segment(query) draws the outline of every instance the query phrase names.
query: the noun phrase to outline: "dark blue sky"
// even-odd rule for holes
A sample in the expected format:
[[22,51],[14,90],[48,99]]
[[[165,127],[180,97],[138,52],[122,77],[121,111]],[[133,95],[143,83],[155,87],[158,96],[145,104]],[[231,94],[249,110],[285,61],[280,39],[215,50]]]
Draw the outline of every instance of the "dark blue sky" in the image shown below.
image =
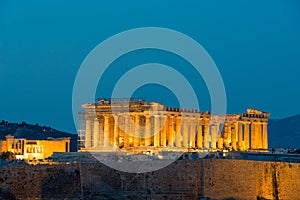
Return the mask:
[[[222,75],[226,87],[228,108],[228,113],[243,112],[248,106],[271,112],[273,118],[281,118],[300,113],[300,86],[299,82],[300,66],[300,4],[297,0],[281,1],[183,1],[179,3],[172,1],[108,1],[80,1],[15,1],[1,0],[0,6],[0,119],[11,121],[24,121],[48,125],[66,131],[75,132],[72,115],[72,90],[77,71],[85,57],[94,47],[107,38],[122,31],[133,28],[150,26],[170,28],[186,34],[198,41],[208,52],[214,60]],[[184,65],[183,61],[177,59],[165,52],[148,51],[150,52],[137,52],[121,58],[113,64],[115,68],[107,72],[106,82],[112,81],[117,77],[118,67],[134,65],[152,61],[164,63],[171,65]],[[149,85],[139,89],[135,94],[150,100],[159,100],[170,106],[177,105],[170,91],[164,96],[166,89],[155,85]],[[201,80],[189,73],[191,82],[195,84],[199,81],[199,88],[203,90],[202,110],[211,109],[206,87]],[[109,96],[109,85],[107,90],[100,91],[98,96]]]

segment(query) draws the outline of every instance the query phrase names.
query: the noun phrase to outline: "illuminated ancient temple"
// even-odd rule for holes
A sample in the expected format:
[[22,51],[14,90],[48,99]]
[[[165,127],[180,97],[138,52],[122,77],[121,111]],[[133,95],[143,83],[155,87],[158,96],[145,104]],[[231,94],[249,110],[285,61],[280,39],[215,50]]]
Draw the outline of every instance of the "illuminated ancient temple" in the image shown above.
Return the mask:
[[209,112],[203,112],[193,109],[173,108],[167,107],[159,103],[153,102],[149,103],[143,100],[123,99],[118,100],[102,99],[94,104],[86,104],[82,105],[84,111],[79,113],[80,118],[79,139],[78,141],[79,151],[109,151],[117,147],[124,149],[160,149],[180,151],[191,150],[221,150],[225,149],[229,150],[252,151],[263,151],[268,149],[268,129],[267,129],[269,113],[259,111],[252,109],[248,109],[246,113],[236,114],[216,115]]

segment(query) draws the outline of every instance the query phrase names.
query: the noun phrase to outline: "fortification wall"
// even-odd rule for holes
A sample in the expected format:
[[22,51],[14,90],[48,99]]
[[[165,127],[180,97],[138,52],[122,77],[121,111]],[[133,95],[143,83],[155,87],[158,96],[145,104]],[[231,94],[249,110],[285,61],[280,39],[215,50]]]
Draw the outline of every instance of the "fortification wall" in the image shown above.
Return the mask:
[[133,174],[121,172],[111,169],[100,163],[86,163],[70,165],[12,166],[5,166],[0,168],[0,175],[1,199],[30,199],[34,198],[39,199],[124,199],[128,198],[141,199],[161,199],[165,197],[169,199],[196,199],[200,196],[216,199],[245,199],[254,200],[258,197],[262,197],[266,199],[300,199],[300,193],[299,189],[300,181],[300,164],[290,163],[280,163],[237,160],[179,160],[167,167],[157,171],[143,174]]
[[79,167],[76,165],[39,165],[35,166],[4,166],[0,167],[0,186],[1,190],[0,195],[0,199],[46,199],[50,198],[52,199],[69,198],[73,198],[80,197],[81,192],[80,181],[80,176]]
[[202,184],[204,189],[204,196],[220,199],[228,198],[241,199],[255,199],[258,197],[262,197],[266,199],[300,199],[300,164],[292,163],[281,163],[237,160],[205,160],[204,165],[204,183]]

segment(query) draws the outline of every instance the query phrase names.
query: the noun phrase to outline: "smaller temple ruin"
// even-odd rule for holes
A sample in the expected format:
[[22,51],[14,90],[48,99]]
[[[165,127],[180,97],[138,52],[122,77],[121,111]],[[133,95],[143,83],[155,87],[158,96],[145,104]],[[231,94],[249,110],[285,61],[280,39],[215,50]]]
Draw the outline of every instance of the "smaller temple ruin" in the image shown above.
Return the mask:
[[0,141],[0,151],[3,152],[12,152],[16,157],[16,159],[29,160],[42,160],[46,158],[47,158],[53,154],[53,152],[70,152],[70,138],[49,138],[46,140],[28,140],[24,138],[15,138],[15,137],[11,135],[7,135],[5,140]]

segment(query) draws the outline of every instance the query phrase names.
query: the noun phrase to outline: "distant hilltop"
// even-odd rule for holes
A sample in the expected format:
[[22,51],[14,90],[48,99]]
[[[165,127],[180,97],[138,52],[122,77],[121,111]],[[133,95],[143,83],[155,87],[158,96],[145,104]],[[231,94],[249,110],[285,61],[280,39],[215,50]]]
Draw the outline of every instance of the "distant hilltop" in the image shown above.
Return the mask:
[[41,126],[38,124],[32,125],[34,124],[27,124],[26,122],[16,123],[10,123],[4,120],[3,119],[0,123],[0,140],[6,140],[5,136],[10,134],[16,138],[25,138],[31,140],[45,140],[51,138],[65,138],[70,137],[71,141],[70,150],[73,152],[77,151],[77,135],[60,131],[57,130],[47,126]]
[[300,142],[299,144],[300,138],[300,115],[296,115],[294,116],[293,116],[281,119],[270,119],[269,122],[269,147],[272,148],[295,148],[300,149]]

